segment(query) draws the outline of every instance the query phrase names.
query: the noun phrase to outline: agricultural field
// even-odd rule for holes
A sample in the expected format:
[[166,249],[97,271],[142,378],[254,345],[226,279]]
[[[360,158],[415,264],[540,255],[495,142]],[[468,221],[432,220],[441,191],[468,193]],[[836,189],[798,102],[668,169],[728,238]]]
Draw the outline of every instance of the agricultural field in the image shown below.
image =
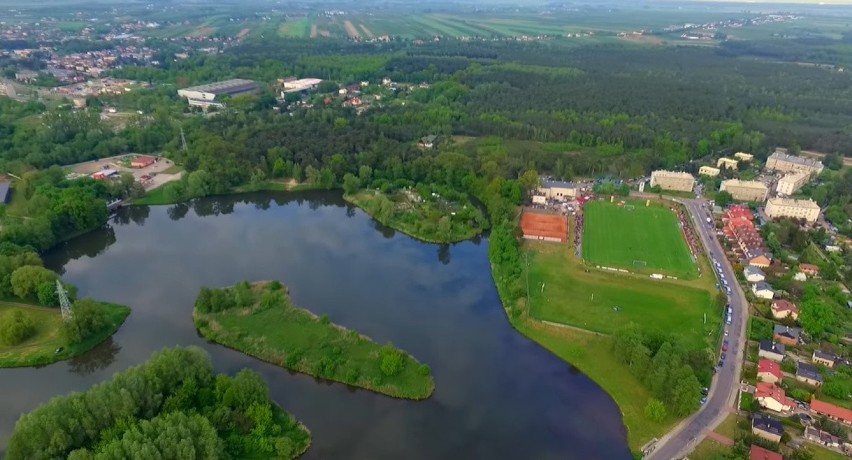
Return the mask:
[[530,315],[536,319],[559,323],[607,334],[618,331],[633,323],[648,332],[675,333],[696,349],[707,345],[707,337],[715,337],[721,325],[720,310],[709,290],[696,286],[695,281],[654,281],[639,275],[614,274],[587,268],[574,253],[571,245],[533,242],[525,242],[524,249],[529,265]]
[[278,32],[279,35],[284,37],[299,38],[308,38],[311,32],[312,26],[310,19],[307,17],[297,19],[288,19],[280,25]]
[[584,206],[583,257],[591,264],[625,268],[632,271],[657,271],[680,277],[693,277],[697,275],[697,267],[690,253],[678,221],[677,215],[665,206],[656,204],[646,207],[644,202],[630,200],[623,205],[601,201],[591,201]]

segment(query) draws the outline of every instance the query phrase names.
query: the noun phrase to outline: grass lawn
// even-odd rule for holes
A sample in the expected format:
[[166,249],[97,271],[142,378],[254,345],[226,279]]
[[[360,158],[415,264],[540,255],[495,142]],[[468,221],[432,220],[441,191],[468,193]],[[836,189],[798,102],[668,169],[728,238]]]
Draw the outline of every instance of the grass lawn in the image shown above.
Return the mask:
[[550,326],[527,320],[520,319],[514,321],[515,327],[521,332],[580,370],[601,386],[615,401],[621,410],[624,422],[628,429],[628,440],[631,450],[636,452],[653,437],[658,437],[670,429],[678,420],[671,416],[660,423],[649,421],[644,414],[644,408],[651,396],[649,392],[611,352],[611,339],[608,337]]
[[626,268],[630,270],[655,270],[680,277],[693,277],[697,275],[697,267],[688,248],[675,213],[665,206],[656,204],[646,207],[643,201],[629,200],[625,206],[619,206],[605,201],[595,200],[584,205],[583,254],[585,259],[593,264]]
[[811,443],[806,443],[805,445],[809,451],[813,452],[813,460],[843,460],[847,459],[847,457],[839,453]]
[[711,439],[707,438],[701,441],[696,447],[687,457],[691,460],[702,460],[716,458],[718,454],[726,455],[731,453],[731,449],[718,443]]
[[345,200],[361,208],[382,224],[397,230],[422,241],[433,243],[452,243],[470,239],[484,231],[485,218],[481,211],[466,199],[453,201],[439,197],[432,196],[427,198],[420,197],[416,191],[403,191],[387,194],[371,190],[365,190],[356,193],[343,195]]
[[731,414],[717,427],[713,431],[719,434],[727,437],[733,440],[736,440],[741,431],[737,425],[738,418],[735,414]]
[[311,23],[309,18],[305,17],[297,20],[289,20],[283,23],[278,30],[278,34],[283,37],[304,38],[308,38],[311,28]]
[[[676,333],[698,348],[708,345],[708,338],[721,327],[720,309],[715,303],[714,297],[708,290],[691,286],[696,282],[678,281],[655,281],[643,276],[614,274],[586,268],[574,253],[571,245],[534,242],[525,242],[523,249],[530,263],[529,280],[531,295],[531,317],[561,323],[603,333],[613,333],[633,322],[648,331]],[[613,310],[616,305],[621,309],[617,312]],[[708,320],[704,324],[704,313]]]
[[211,293],[208,301],[203,290],[193,312],[196,327],[205,338],[274,364],[317,377],[340,382],[400,398],[413,399],[427,399],[434,391],[434,382],[430,369],[408,354],[389,345],[383,347],[366,337],[330,322],[327,317],[319,317],[292,304],[285,287],[274,283],[258,283],[250,286],[239,284],[231,288],[206,291]]
[[[62,319],[59,309],[39,307],[22,304],[0,303],[0,317],[10,311],[20,310],[30,318],[36,327],[36,334],[22,343],[14,346],[0,345],[0,368],[9,367],[20,367],[41,366],[75,357],[91,349],[115,333],[130,313],[130,309],[121,305],[106,304],[110,309],[107,324],[102,331],[83,342],[75,345],[68,345],[61,334]],[[61,353],[55,353],[59,347],[65,348]]]

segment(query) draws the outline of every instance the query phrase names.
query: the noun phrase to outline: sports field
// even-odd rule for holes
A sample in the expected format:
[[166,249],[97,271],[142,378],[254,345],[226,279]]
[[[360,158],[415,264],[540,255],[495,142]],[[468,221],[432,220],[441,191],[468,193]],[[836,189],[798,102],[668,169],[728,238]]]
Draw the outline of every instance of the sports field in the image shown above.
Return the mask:
[[675,276],[691,278],[697,276],[697,268],[688,248],[675,213],[665,206],[653,203],[647,208],[644,201],[630,200],[623,206],[605,201],[589,201],[584,207],[583,254],[585,260],[596,265],[625,268],[632,271],[649,272],[659,272]]
[[715,337],[721,324],[720,311],[711,292],[697,281],[654,281],[644,276],[615,274],[588,268],[581,263],[570,246],[551,243],[525,242],[524,247],[529,264],[530,316],[536,319],[565,324],[592,331],[609,334],[622,329],[633,322],[645,331],[679,335],[688,346],[698,349],[708,345],[708,337]]

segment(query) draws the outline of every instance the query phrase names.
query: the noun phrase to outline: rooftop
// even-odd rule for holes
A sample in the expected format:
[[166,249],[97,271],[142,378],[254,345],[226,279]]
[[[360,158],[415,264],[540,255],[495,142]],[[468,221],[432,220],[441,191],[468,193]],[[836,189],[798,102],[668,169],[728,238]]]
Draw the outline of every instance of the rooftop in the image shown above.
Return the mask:
[[692,175],[686,172],[682,172],[663,170],[657,170],[652,172],[652,175],[656,175],[665,177],[689,179],[695,179]]
[[576,184],[572,182],[556,180],[545,180],[541,183],[543,188],[575,188]]
[[795,340],[798,340],[801,333],[801,329],[799,328],[786,326],[778,324],[775,324],[773,333],[784,337],[788,337]]
[[774,376],[780,380],[784,379],[783,378],[783,373],[781,369],[779,364],[773,361],[766,359],[760,359],[758,363],[758,374],[765,373],[769,373]]
[[779,151],[777,151],[768,157],[769,160],[774,159],[780,161],[784,161],[812,167],[822,167],[823,165],[821,161],[800,157],[788,155]]
[[743,271],[749,275],[756,275],[765,276],[764,272],[758,268],[757,267],[747,266]]
[[771,417],[760,414],[756,414],[752,421],[752,427],[759,430],[778,435],[783,434],[784,430],[782,422]]
[[769,340],[762,340],[759,344],[760,350],[767,351],[774,353],[783,354],[785,353],[785,348],[783,344],[779,344]]
[[725,187],[737,187],[759,189],[765,190],[767,189],[766,185],[761,182],[757,181],[742,181],[738,179],[730,179],[722,182]]
[[799,207],[814,209],[820,209],[819,205],[811,199],[804,200],[800,200],[789,198],[784,198],[776,197],[774,198],[770,198],[767,203],[767,206],[771,205],[776,206]]
[[216,94],[225,94],[236,91],[244,91],[253,89],[257,86],[254,81],[243,79],[231,79],[207,84],[184,88],[184,90],[191,91],[206,92]]
[[823,352],[819,350],[815,350],[812,357],[816,358],[829,361],[834,361],[836,360],[836,356],[834,354]]
[[816,399],[812,399],[811,404],[811,410],[821,414],[839,419],[848,423],[852,423],[852,410],[847,409],[830,404]]
[[774,300],[771,307],[773,311],[781,312],[788,311],[793,311],[798,312],[798,307],[793,303],[784,299]]
[[749,456],[749,460],[784,460],[781,454],[763,448],[756,445],[751,445]]
[[816,367],[810,364],[799,362],[798,361],[797,366],[796,377],[802,377],[820,382],[822,382],[823,378]]
[[767,290],[770,291],[774,292],[774,291],[771,286],[767,283],[763,281],[762,281],[755,283],[754,287],[755,291]]

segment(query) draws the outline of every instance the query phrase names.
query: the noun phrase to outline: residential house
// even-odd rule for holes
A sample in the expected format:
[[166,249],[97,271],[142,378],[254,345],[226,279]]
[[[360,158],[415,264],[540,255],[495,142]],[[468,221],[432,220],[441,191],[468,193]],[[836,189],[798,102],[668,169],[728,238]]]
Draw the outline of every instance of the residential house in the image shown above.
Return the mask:
[[763,299],[770,300],[774,298],[775,292],[770,285],[765,282],[760,281],[752,285],[752,291],[757,298]]
[[806,426],[805,428],[804,435],[805,439],[830,448],[838,448],[842,446],[843,442],[841,439],[827,432],[818,429],[812,426]]
[[794,274],[793,279],[796,281],[802,281],[802,282],[807,280],[807,276],[803,273],[802,272],[798,272]]
[[816,399],[812,399],[810,407],[811,412],[824,416],[836,421],[844,423],[848,425],[852,425],[852,410],[847,409],[830,404]]
[[784,299],[773,300],[771,307],[772,316],[776,319],[781,319],[789,317],[797,321],[799,314],[799,308],[793,303]]
[[711,177],[715,177],[719,175],[720,173],[720,169],[709,166],[701,166],[699,169],[699,175],[702,175]]
[[768,359],[759,359],[757,376],[759,381],[770,383],[777,383],[783,380],[783,373],[778,363]]
[[777,412],[789,412],[796,406],[795,402],[787,396],[784,390],[774,384],[765,382],[759,382],[756,386],[756,390],[754,394],[755,399],[763,408]]
[[759,344],[759,357],[766,358],[773,361],[780,362],[782,361],[785,355],[785,349],[784,345],[768,340],[762,340]]
[[760,282],[765,280],[765,276],[764,272],[757,267],[751,266],[747,266],[743,271],[744,276],[747,281],[751,283],[755,283]]
[[762,268],[766,268],[770,266],[772,259],[771,255],[767,253],[756,253],[746,259],[748,265],[757,267]]
[[804,264],[804,263],[799,265],[799,270],[809,276],[814,276],[819,274],[819,267],[815,265],[809,264]]
[[738,166],[738,160],[726,157],[722,157],[717,160],[716,167],[719,168],[724,168],[737,170]]
[[751,162],[753,159],[753,155],[751,154],[746,153],[742,152],[738,152],[734,154],[734,157],[739,160],[745,162]]
[[796,378],[797,380],[813,386],[821,386],[824,381],[822,376],[816,367],[810,364],[799,362],[797,364]]
[[774,327],[773,336],[773,340],[789,346],[795,346],[800,343],[801,328],[792,327],[776,324]]
[[775,443],[779,443],[784,431],[782,422],[769,416],[760,414],[756,414],[753,418],[752,423],[752,433],[759,437]]
[[437,139],[437,135],[429,135],[421,138],[418,146],[422,148],[431,149],[435,146]]
[[155,163],[155,158],[150,156],[140,156],[132,160],[130,164],[132,168],[144,168],[149,166]]
[[820,351],[821,350],[815,350],[812,356],[812,362],[816,364],[824,366],[829,368],[833,368],[835,364],[836,360],[836,356],[832,354]]
[[771,451],[756,445],[751,445],[749,456],[749,460],[783,460],[783,456],[776,452]]

